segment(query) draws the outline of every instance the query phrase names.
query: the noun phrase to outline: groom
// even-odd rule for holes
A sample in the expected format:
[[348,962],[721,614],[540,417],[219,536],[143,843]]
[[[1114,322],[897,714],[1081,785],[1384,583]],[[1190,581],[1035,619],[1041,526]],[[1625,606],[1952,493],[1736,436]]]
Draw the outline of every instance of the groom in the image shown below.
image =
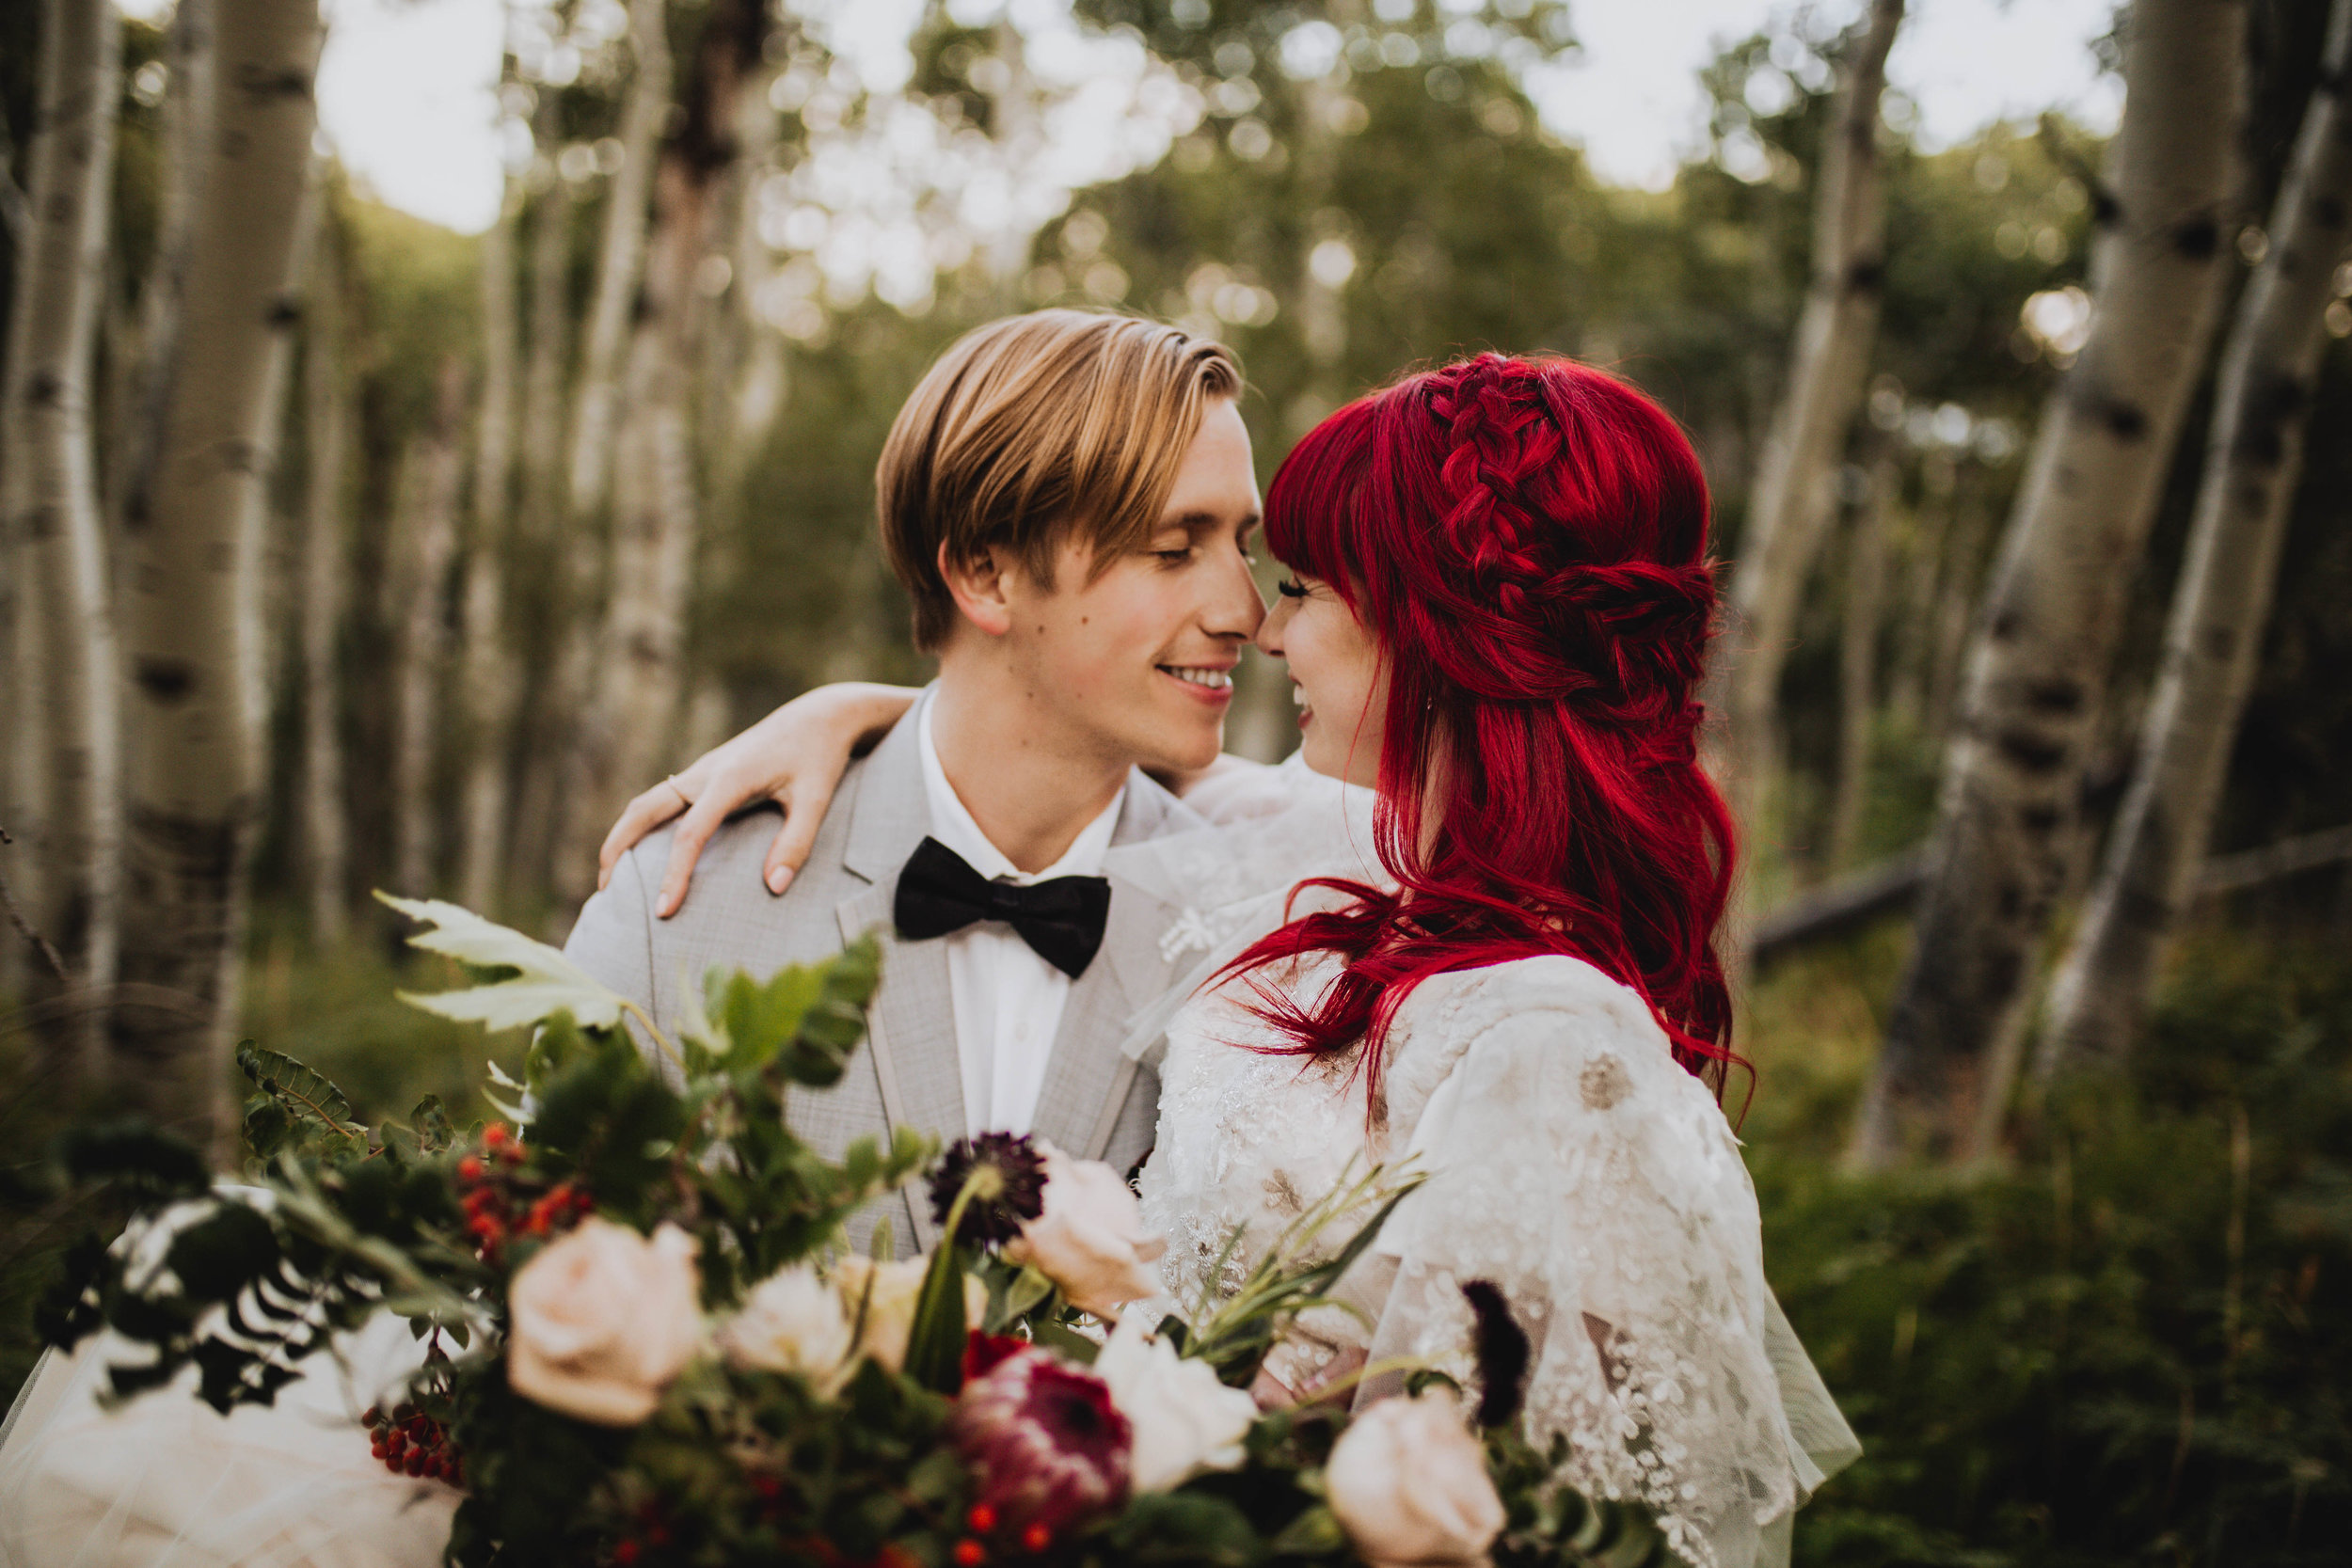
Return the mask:
[[[988,325],[961,339],[925,376],[895,420],[877,469],[878,515],[889,563],[914,601],[915,643],[939,660],[938,679],[835,792],[805,866],[781,897],[754,891],[770,828],[746,816],[722,827],[707,847],[705,890],[667,921],[655,919],[653,894],[671,830],[638,844],[582,911],[565,950],[589,972],[641,1003],[666,1032],[708,967],[745,968],[756,975],[826,957],[871,927],[882,936],[882,977],[865,1050],[833,1089],[798,1093],[787,1115],[823,1154],[898,1124],[948,1138],[983,1131],[1034,1132],[1072,1153],[1129,1169],[1150,1150],[1157,1117],[1157,1075],[1119,1050],[1128,1022],[1176,978],[1158,939],[1177,911],[1132,845],[1200,822],[1140,769],[1198,770],[1216,758],[1233,667],[1263,613],[1244,550],[1260,511],[1234,362],[1225,349],[1160,325],[1113,315],[1049,309]],[[933,1243],[934,1218],[910,1190],[860,1217],[856,1243],[886,1213],[900,1254]]]

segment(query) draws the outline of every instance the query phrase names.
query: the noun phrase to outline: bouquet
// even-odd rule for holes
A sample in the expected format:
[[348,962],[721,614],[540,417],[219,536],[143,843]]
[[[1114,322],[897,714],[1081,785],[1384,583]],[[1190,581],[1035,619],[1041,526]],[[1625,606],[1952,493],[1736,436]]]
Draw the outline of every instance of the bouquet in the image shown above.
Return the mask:
[[[1669,1559],[1638,1511],[1587,1500],[1559,1480],[1565,1443],[1538,1449],[1516,1429],[1528,1347],[1498,1291],[1473,1284],[1482,1377],[1475,1409],[1434,1372],[1350,1419],[1343,1400],[1261,1413],[1249,1390],[1263,1355],[1369,1246],[1413,1179],[1376,1168],[1326,1197],[1290,1227],[1231,1298],[1167,1311],[1136,1201],[1118,1173],[1019,1136],[988,1134],[946,1148],[906,1129],[824,1158],[788,1128],[787,1097],[837,1083],[861,1038],[879,968],[873,941],[766,980],[713,972],[675,1039],[553,949],[447,903],[385,900],[428,927],[411,942],[467,966],[472,985],[407,1001],[446,1017],[532,1032],[518,1073],[490,1069],[497,1121],[460,1130],[429,1097],[404,1125],[360,1126],[334,1085],[291,1057],[243,1045],[251,1184],[215,1183],[189,1148],[136,1125],[84,1128],[60,1146],[68,1175],[130,1199],[134,1223],[118,1243],[87,1238],[43,1313],[44,1335],[68,1349],[103,1325],[152,1354],[108,1370],[115,1399],[150,1395],[195,1367],[198,1395],[219,1410],[267,1402],[337,1339],[386,1312],[405,1317],[421,1344],[416,1370],[352,1433],[391,1471],[459,1492],[447,1555],[455,1564],[787,1564],[818,1568],[978,1568],[982,1564],[1650,1564]],[[886,1221],[853,1247],[853,1215],[922,1180],[940,1237],[929,1255],[894,1261]],[[676,1069],[666,1078],[640,1051],[631,1022]]]

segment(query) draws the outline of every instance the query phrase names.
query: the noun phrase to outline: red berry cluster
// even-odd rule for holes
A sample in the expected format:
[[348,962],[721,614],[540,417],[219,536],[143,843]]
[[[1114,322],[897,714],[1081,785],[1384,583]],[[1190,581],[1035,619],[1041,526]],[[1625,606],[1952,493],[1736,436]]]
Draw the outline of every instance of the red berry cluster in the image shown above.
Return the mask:
[[496,1262],[507,1243],[516,1236],[544,1236],[567,1227],[592,1210],[595,1202],[585,1191],[567,1180],[547,1186],[521,1169],[527,1156],[522,1143],[501,1123],[492,1123],[484,1131],[481,1152],[461,1157],[457,1166],[467,1227],[485,1261]]
[[[985,1540],[998,1534],[1001,1522],[996,1510],[986,1502],[974,1505],[966,1514],[965,1523],[970,1534],[955,1543],[951,1555],[958,1568],[977,1568],[992,1555]],[[1033,1521],[1016,1532],[1007,1530],[999,1543],[998,1555],[1041,1556],[1053,1544],[1053,1532],[1044,1523]]]
[[362,1419],[371,1433],[372,1455],[396,1474],[438,1480],[454,1486],[464,1485],[463,1464],[445,1425],[405,1402],[388,1414],[379,1407],[369,1407]]
[[661,1517],[659,1503],[648,1501],[639,1509],[636,1534],[620,1539],[612,1549],[611,1561],[619,1568],[628,1568],[641,1561],[647,1551],[658,1552],[671,1544],[673,1535]]

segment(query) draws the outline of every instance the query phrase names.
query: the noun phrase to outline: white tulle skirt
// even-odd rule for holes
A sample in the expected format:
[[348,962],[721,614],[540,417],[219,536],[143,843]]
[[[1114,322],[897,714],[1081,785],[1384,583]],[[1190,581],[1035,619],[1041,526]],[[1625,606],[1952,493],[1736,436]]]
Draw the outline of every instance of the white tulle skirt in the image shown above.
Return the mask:
[[110,1410],[100,1402],[109,1363],[143,1359],[144,1350],[107,1332],[86,1340],[71,1357],[49,1353],[23,1390],[0,1433],[0,1568],[409,1568],[439,1564],[459,1494],[442,1484],[397,1476],[372,1457],[360,1414],[373,1402],[392,1397],[421,1356],[405,1321],[386,1314],[337,1342],[342,1364],[322,1353],[270,1407],[246,1406],[222,1417],[195,1397],[196,1372]]

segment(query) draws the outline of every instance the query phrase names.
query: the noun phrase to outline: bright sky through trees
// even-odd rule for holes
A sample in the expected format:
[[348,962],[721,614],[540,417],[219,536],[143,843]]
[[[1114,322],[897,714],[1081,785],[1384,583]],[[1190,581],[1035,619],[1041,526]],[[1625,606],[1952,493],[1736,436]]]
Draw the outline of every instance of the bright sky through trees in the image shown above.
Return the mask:
[[[467,232],[487,227],[498,198],[500,177],[494,99],[501,35],[501,0],[326,0],[331,25],[319,82],[322,131],[353,176],[391,205]],[[1800,8],[1788,0],[1584,0],[1574,8],[1581,50],[1543,68],[1529,85],[1549,126],[1584,150],[1597,174],[1618,183],[1661,186],[1703,137],[1704,97],[1695,75],[1722,40],[1741,37]],[[1927,146],[1947,145],[1999,119],[2026,119],[2055,106],[2104,131],[2120,111],[2120,83],[2101,75],[2089,45],[2109,28],[2115,0],[1917,0],[1890,64],[1890,79]],[[903,81],[909,63],[903,41],[920,0],[792,0],[838,52],[855,61],[869,86],[886,89]],[[1075,31],[1062,0],[1010,0],[1019,19],[1034,32]],[[1858,0],[1821,0],[1811,9],[1833,25],[1859,10]],[[169,0],[121,0],[129,13],[160,18]],[[1003,10],[999,0],[962,0],[957,15]]]

